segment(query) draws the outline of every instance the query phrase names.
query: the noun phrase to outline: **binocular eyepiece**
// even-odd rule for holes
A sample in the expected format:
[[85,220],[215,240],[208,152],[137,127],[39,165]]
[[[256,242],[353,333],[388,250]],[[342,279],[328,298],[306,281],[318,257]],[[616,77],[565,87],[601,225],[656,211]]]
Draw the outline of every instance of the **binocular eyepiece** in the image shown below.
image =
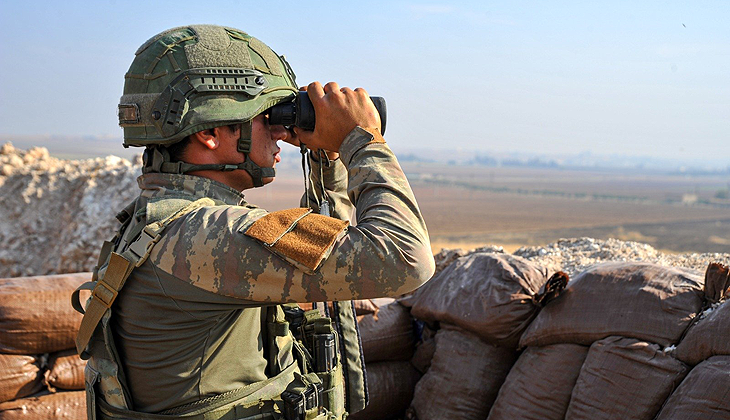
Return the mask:
[[[279,104],[269,109],[269,123],[273,125],[296,126],[302,129],[312,131],[315,127],[315,111],[307,92],[301,90],[295,97],[294,101]],[[381,124],[381,134],[385,134],[387,116],[385,99],[381,97],[370,97],[374,104],[380,116]]]

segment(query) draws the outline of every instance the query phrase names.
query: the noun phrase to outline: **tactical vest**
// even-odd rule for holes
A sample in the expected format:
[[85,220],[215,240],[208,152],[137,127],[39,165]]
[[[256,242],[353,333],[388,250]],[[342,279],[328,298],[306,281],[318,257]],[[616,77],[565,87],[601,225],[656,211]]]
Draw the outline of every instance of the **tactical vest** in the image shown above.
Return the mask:
[[[154,414],[135,411],[110,326],[113,303],[133,270],[144,263],[170,223],[201,207],[221,204],[209,198],[203,198],[185,205],[174,199],[164,219],[148,224],[143,210],[138,210],[140,199],[135,200],[116,216],[122,225],[114,238],[103,244],[92,279],[78,288],[72,296],[73,307],[84,315],[76,341],[77,350],[83,359],[88,359],[85,374],[88,418],[104,420],[181,418],[192,420],[240,419],[331,420],[341,419],[366,407],[368,396],[362,347],[352,301],[333,302],[331,314],[323,302],[324,313],[318,309],[304,311],[294,304],[261,307],[266,313],[265,343],[268,347],[268,369],[271,375],[268,379],[218,395]],[[80,290],[91,290],[91,295],[83,307],[80,301]]]

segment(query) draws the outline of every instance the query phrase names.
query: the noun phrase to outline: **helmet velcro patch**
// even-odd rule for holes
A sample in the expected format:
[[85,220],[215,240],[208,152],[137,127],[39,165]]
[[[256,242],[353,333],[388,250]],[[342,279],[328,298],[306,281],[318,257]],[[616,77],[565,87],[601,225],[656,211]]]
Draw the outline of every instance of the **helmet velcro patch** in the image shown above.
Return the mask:
[[197,34],[197,45],[200,47],[215,51],[223,51],[229,48],[232,41],[228,33],[225,28],[219,26],[207,25],[193,25],[189,27]]
[[239,41],[233,41],[228,33],[224,28],[220,27],[204,25],[190,27],[198,34],[198,42],[186,44],[185,51],[188,61],[189,68],[218,67],[253,68],[248,46],[245,42]]
[[329,254],[336,240],[342,236],[349,222],[313,213],[311,209],[301,208],[296,208],[270,213],[255,221],[244,234],[260,241],[268,248],[286,259],[302,265],[310,270],[314,271]]
[[153,125],[152,110],[155,101],[159,98],[160,94],[126,94],[121,97],[118,107],[119,115],[119,125],[123,127]]
[[118,116],[120,125],[131,124],[135,124],[139,123],[140,119],[139,107],[135,102],[130,104],[120,104],[118,107]]
[[283,76],[282,67],[281,61],[278,55],[271,50],[268,46],[256,38],[252,37],[249,42],[250,48],[262,57],[268,68],[269,68],[270,74],[277,76]]

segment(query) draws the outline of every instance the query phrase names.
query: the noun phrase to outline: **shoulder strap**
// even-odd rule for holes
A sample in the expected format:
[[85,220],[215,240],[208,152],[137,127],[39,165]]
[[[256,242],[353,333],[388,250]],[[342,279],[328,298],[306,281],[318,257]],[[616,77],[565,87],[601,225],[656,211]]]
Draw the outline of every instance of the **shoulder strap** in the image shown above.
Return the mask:
[[[184,207],[162,220],[145,226],[140,233],[122,253],[111,252],[106,271],[96,282],[86,309],[76,340],[76,347],[78,352],[83,358],[89,354],[85,351],[90,339],[103,315],[110,309],[122,287],[134,268],[142,265],[149,256],[154,245],[160,240],[165,229],[169,224],[188,213],[200,207],[216,205],[214,201],[208,198],[202,198]],[[79,290],[90,288],[88,284],[83,284],[74,294],[77,300]]]

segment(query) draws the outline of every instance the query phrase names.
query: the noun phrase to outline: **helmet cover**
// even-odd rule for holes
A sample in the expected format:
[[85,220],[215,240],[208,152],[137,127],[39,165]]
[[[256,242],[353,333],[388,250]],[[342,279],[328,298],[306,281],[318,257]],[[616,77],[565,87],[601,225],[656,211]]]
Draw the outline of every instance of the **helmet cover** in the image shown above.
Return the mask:
[[170,29],[154,36],[139,48],[129,70],[125,75],[124,93],[119,103],[119,124],[124,130],[124,146],[172,145],[193,133],[220,126],[249,122],[256,115],[281,102],[292,100],[297,91],[294,74],[283,56],[278,55],[261,41],[237,29],[212,25],[192,25]]

